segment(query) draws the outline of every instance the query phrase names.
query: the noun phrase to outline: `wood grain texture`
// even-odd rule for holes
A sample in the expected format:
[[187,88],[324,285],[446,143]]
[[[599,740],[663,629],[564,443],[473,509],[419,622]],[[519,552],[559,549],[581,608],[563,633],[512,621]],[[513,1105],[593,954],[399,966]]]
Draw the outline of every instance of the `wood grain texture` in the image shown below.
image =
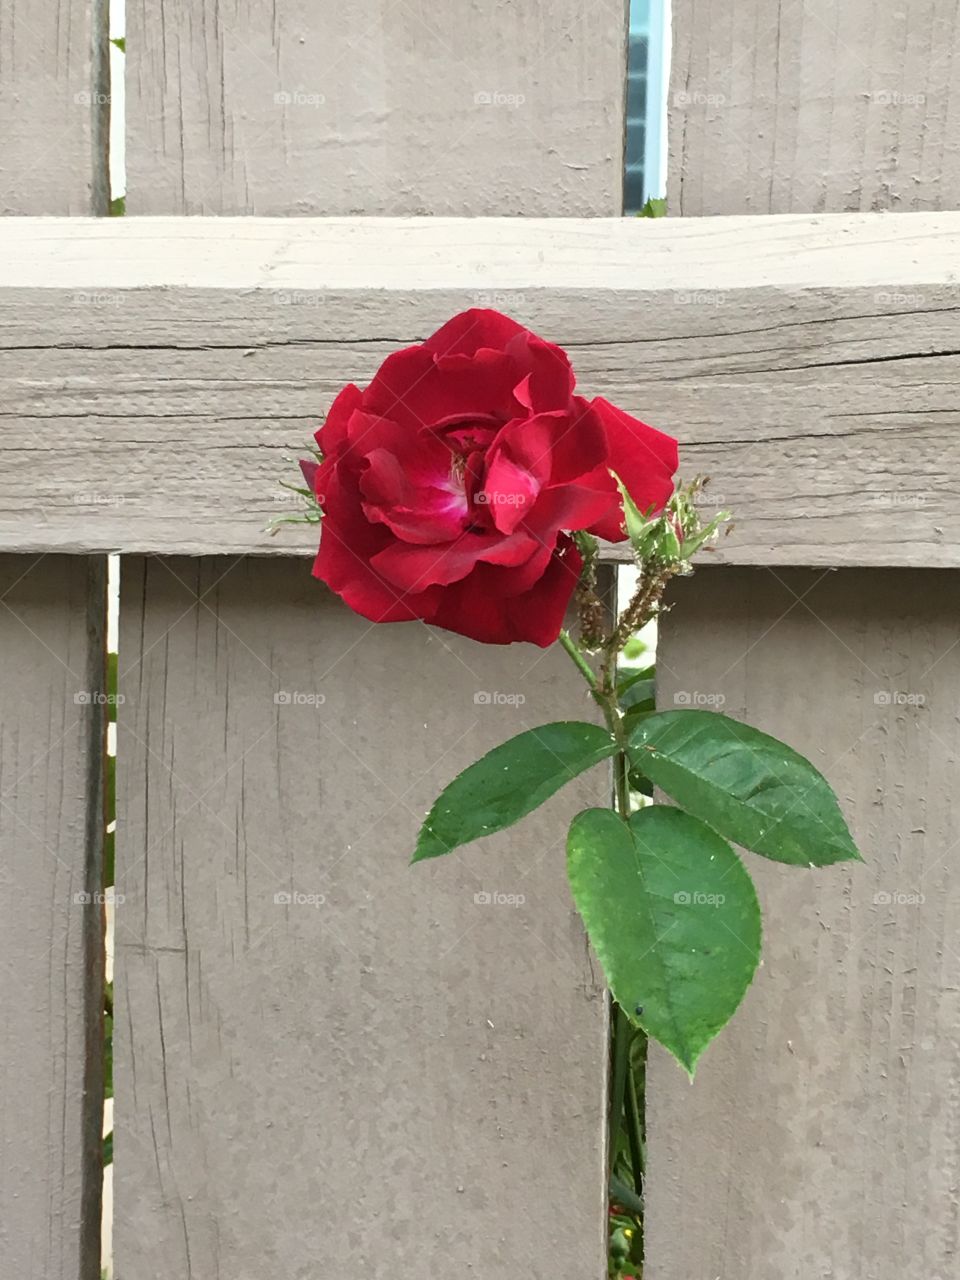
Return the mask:
[[[855,214],[668,220],[609,218],[266,218],[10,219],[0,224],[0,262],[5,290],[67,288],[88,292],[156,288],[304,291],[330,290],[416,294],[449,289],[477,293],[480,305],[511,307],[511,291],[583,289],[602,293],[641,290],[690,293],[765,288],[788,290],[886,288],[957,283],[960,215],[947,212],[896,217]],[[277,301],[296,306],[294,296]]]
[[[703,694],[726,698],[722,710],[762,727],[808,754],[834,784],[868,862],[862,867],[805,873],[751,859],[766,910],[765,962],[740,1014],[705,1057],[693,1090],[656,1051],[649,1067],[645,1278],[737,1276],[739,1280],[888,1280],[955,1275],[957,1248],[957,1129],[956,878],[950,870],[957,831],[950,800],[956,751],[957,574],[922,568],[955,560],[918,556],[911,572],[859,570],[825,575],[725,568],[685,583],[660,637],[658,701],[669,708],[681,692],[690,706]],[[949,117],[956,101],[955,2],[825,5],[809,0],[768,9],[749,0],[682,0],[675,10],[670,132],[672,212],[709,215],[796,212],[953,207],[960,191],[960,170]],[[916,528],[912,515],[950,483],[950,470],[933,463],[926,494],[902,478],[927,447],[906,399],[885,420],[909,452],[894,463],[881,447],[866,460],[859,425],[879,407],[858,375],[832,413],[848,440],[844,454],[823,453],[815,426],[806,440],[811,458],[852,482],[834,504],[860,504],[875,461],[889,476],[884,526]],[[912,364],[888,348],[859,372],[908,376]],[[904,286],[898,311],[884,321],[891,335],[911,324],[912,287]],[[953,337],[923,379],[931,386],[955,360]],[[825,511],[812,508],[815,524],[826,531]]]
[[127,144],[128,212],[139,214],[491,214],[607,215],[621,212],[627,10],[623,0],[595,0],[586,6],[574,0],[461,0],[441,6],[424,0],[377,0],[359,10],[327,0],[280,0],[271,6],[241,1],[141,0],[128,8]]
[[407,865],[420,820],[440,787],[480,753],[528,726],[587,712],[560,651],[486,647],[421,626],[372,627],[326,593],[298,562],[214,558],[125,560],[121,602],[120,827],[118,841],[116,1257],[123,1280],[154,1277],[159,1256],[171,1274],[253,1280],[326,1274],[388,1280],[475,1273],[491,1280],[539,1274],[545,1249],[558,1280],[600,1275],[602,1266],[606,1003],[564,880],[564,831],[576,808],[606,801],[609,777],[599,768],[514,830],[432,864]]
[[4,658],[0,686],[0,1022],[4,1028],[0,1064],[0,1200],[4,1207],[0,1244],[0,1273],[5,1277],[42,1277],[46,1280],[99,1280],[100,1152],[103,1099],[101,1056],[103,993],[102,922],[101,866],[102,706],[95,695],[104,693],[104,565],[81,558],[0,556],[0,649]]
[[108,211],[109,187],[107,151],[110,103],[108,25],[108,0],[0,0],[0,215],[102,215]]
[[722,711],[784,738],[831,779],[867,864],[806,872],[744,854],[759,886],[765,921],[764,961],[742,1009],[702,1060],[693,1088],[664,1052],[653,1049],[648,1074],[647,1280],[724,1276],[746,1280],[869,1277],[873,1280],[954,1276],[960,1250],[958,1172],[960,1145],[960,952],[956,943],[960,894],[955,869],[960,823],[954,798],[960,743],[955,695],[960,673],[958,584],[956,572],[843,571],[829,574],[722,568],[679,585],[662,630],[658,697],[665,708],[723,698]]
[[8,251],[16,285],[0,291],[0,546],[25,550],[309,553],[313,531],[267,535],[267,520],[291,507],[279,485],[342,384],[367,381],[389,351],[427,336],[456,310],[494,304],[570,350],[583,392],[600,393],[680,438],[684,473],[713,476],[712,502],[735,509],[739,522],[717,557],[736,564],[960,565],[960,506],[953,477],[960,473],[960,288],[954,278],[960,255],[960,216],[938,215],[670,221],[384,221],[303,222],[137,220],[78,225],[68,241],[59,222],[15,223]]
[[960,205],[960,159],[956,123],[960,92],[960,57],[957,52],[959,0],[907,0],[893,5],[881,0],[801,0],[777,5],[757,0],[676,0],[673,15],[674,42],[670,97],[668,196],[670,212],[682,215],[952,209]]

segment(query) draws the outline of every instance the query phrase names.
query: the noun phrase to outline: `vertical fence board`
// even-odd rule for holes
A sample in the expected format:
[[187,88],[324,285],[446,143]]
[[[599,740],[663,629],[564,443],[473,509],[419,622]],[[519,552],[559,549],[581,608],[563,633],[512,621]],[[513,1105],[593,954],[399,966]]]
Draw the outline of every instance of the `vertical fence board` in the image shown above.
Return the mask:
[[757,1280],[947,1277],[956,1274],[960,1097],[960,886],[954,871],[960,823],[954,797],[960,746],[956,691],[960,677],[960,611],[954,571],[845,570],[836,572],[713,569],[678,587],[662,635],[659,698],[664,707],[723,700],[723,712],[787,739],[830,777],[868,862],[816,871],[787,867],[745,853],[760,888],[765,920],[764,960],[745,1005],[702,1061],[694,1087],[661,1051],[651,1054],[648,1097],[647,1280],[718,1276]]
[[[411,871],[405,863],[418,822],[439,786],[480,753],[528,724],[589,712],[556,654],[483,648],[420,628],[369,628],[311,581],[305,564],[148,562],[128,566],[121,621],[127,703],[121,710],[118,875],[127,896],[118,924],[117,1175],[115,1246],[122,1280],[152,1278],[160,1255],[179,1273],[228,1277],[362,1275],[396,1280],[471,1269],[491,1280],[550,1267],[559,1280],[603,1271],[606,1002],[563,882],[563,834],[574,805],[606,793],[602,775],[487,849]],[[621,208],[626,25],[624,0],[480,5],[376,4],[362,13],[328,3],[175,2],[159,8],[141,1],[128,15],[128,208],[132,213],[301,214],[617,214]],[[277,691],[315,692],[322,685],[325,704],[274,704]],[[525,706],[474,704],[481,691],[523,694]],[[526,897],[523,907],[473,901],[486,892]],[[323,894],[323,906],[273,901],[280,894]]]
[[79,558],[3,556],[0,563],[0,1009],[4,1040],[0,1054],[0,1274],[15,1280],[99,1280],[100,1133],[103,1097],[100,1058],[103,1001],[102,908],[93,898],[100,889],[102,708],[95,695],[104,691],[104,583],[102,563]]
[[[766,962],[727,1036],[706,1055],[692,1091],[660,1052],[652,1052],[648,1082],[647,1280],[736,1275],[741,1280],[942,1277],[956,1273],[958,1199],[957,1038],[956,878],[949,871],[955,840],[950,777],[957,748],[955,574],[850,571],[827,576],[709,569],[677,591],[678,611],[663,630],[659,701],[669,707],[678,693],[723,695],[726,709],[805,750],[834,781],[869,863],[864,867],[806,874],[787,867],[757,867],[767,910]],[[954,207],[960,194],[960,167],[948,116],[957,99],[956,0],[918,0],[890,7],[868,0],[835,7],[808,0],[770,12],[751,0],[681,0],[674,16],[675,54],[671,83],[671,212],[684,214],[800,212]],[[895,476],[878,500],[895,510],[899,495]],[[837,424],[813,414],[809,430],[829,434]],[[720,421],[718,431],[736,438],[737,424]],[[897,694],[926,700],[882,705]]]
[[612,215],[621,210],[626,24],[624,0],[597,0],[586,6],[575,0],[500,0],[439,5],[425,0],[380,0],[356,9],[331,0],[279,0],[271,6],[254,0],[140,0],[128,11],[128,210],[140,214],[485,214]]
[[[599,1276],[603,1265],[604,996],[564,882],[564,825],[578,806],[604,802],[610,784],[602,767],[519,828],[470,851],[413,868],[407,865],[419,822],[440,787],[477,755],[527,726],[589,712],[560,651],[486,648],[421,626],[375,627],[354,616],[310,578],[304,562],[214,559],[125,561],[121,602],[120,813],[117,946],[117,1267],[122,1280],[153,1278],[160,1257],[170,1275],[257,1280],[264,1276],[363,1276],[393,1280],[473,1273],[492,1280],[539,1274],[546,1262],[560,1280]],[[486,903],[483,894],[525,899]]]
[[108,0],[0,0],[0,215],[101,215],[107,213],[109,194],[107,157],[109,114]]
[[822,0],[773,5],[761,0],[676,0],[674,11],[674,60],[670,109],[669,206],[673,215],[951,209],[960,205],[960,146],[957,139],[957,112],[960,105],[960,57],[956,51],[960,0],[852,0],[844,5]]

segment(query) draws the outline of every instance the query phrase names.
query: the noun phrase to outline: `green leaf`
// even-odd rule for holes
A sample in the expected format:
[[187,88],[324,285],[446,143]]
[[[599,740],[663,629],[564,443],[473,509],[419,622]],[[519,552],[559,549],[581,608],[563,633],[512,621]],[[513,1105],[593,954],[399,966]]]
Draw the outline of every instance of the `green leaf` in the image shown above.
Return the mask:
[[120,51],[125,53],[125,37],[119,37],[117,38],[111,38],[110,43],[117,47]]
[[539,806],[567,782],[615,753],[617,746],[611,734],[603,727],[585,722],[558,722],[521,733],[487,754],[452,781],[439,796],[422,826],[413,862],[439,856],[473,840],[508,827]]
[[649,529],[648,523],[617,474],[610,471],[620,491],[623,507],[626,533],[635,551],[639,552],[643,549]]
[[631,769],[628,773],[628,785],[631,791],[652,798],[654,792],[654,788],[650,779],[635,769]]
[[107,824],[116,820],[116,755],[107,755],[104,762],[105,772],[104,819]]
[[654,681],[656,669],[655,665],[651,664],[640,668],[618,668],[617,691],[621,701],[625,694],[636,684],[641,681]]
[[632,1213],[642,1215],[644,1211],[644,1206],[642,1198],[622,1180],[615,1175],[611,1175],[609,1186],[609,1196],[611,1200],[621,1205]]
[[645,709],[653,709],[655,697],[655,678],[635,680],[619,697],[620,706],[624,711],[641,706]]
[[104,1022],[104,1096],[107,1100],[113,1097],[113,1016],[105,1013]]
[[650,700],[629,708],[623,714],[623,725],[625,733],[629,736],[635,727],[641,720],[655,713],[655,700]]
[[113,1132],[111,1131],[102,1139],[102,1148],[103,1164],[105,1168],[113,1162]]
[[105,887],[112,887],[115,883],[115,854],[116,832],[104,832],[103,841],[103,882]]
[[632,661],[637,660],[649,651],[650,647],[639,635],[633,635],[626,643],[623,649],[622,654],[623,658]]
[[646,716],[631,729],[630,752],[633,764],[676,801],[728,839],[772,859],[790,864],[824,866],[845,860],[861,860],[833,792],[819,771],[801,755],[769,735],[717,713],[699,710],[681,710]]
[[122,196],[111,199],[109,209],[109,216],[125,216],[125,196]]
[[704,1048],[733,1015],[753,977],[760,955],[761,917],[753,882],[730,845],[702,822],[674,807],[652,805],[637,812],[626,822],[609,809],[589,809],[576,816],[568,837],[568,874],[573,896],[615,999],[645,1031],[668,1049],[691,1075]]
[[649,197],[637,216],[651,218],[663,217],[667,215],[667,201],[665,197]]

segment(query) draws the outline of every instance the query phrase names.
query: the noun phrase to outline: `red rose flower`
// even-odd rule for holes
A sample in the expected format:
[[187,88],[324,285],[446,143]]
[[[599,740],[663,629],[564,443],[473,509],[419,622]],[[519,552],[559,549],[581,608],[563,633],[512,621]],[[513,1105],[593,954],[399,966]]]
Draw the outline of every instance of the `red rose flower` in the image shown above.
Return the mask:
[[316,438],[323,456],[320,465],[304,463],[304,473],[323,511],[321,545],[313,571],[355,611],[377,623],[418,619],[490,644],[529,641],[544,647],[556,640],[581,568],[581,558],[569,532],[583,529],[612,541],[624,538],[622,503],[611,470],[617,473],[641,510],[660,509],[672,492],[677,459],[676,442],[598,397],[589,402],[574,393],[575,379],[566,353],[494,310],[471,310],[455,317],[424,343],[390,354],[365,391],[349,384],[336,398]]

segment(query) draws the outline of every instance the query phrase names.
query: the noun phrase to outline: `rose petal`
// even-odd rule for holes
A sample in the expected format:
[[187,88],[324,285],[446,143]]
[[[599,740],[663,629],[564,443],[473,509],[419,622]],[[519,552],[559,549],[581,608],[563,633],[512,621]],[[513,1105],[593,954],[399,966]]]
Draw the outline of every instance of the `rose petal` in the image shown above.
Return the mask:
[[580,397],[573,397],[570,410],[561,421],[551,418],[555,423],[551,432],[550,455],[550,483],[556,485],[580,478],[599,466],[607,464],[608,441],[598,414],[591,411],[590,405]]
[[512,533],[516,526],[532,512],[540,487],[538,479],[523,467],[515,464],[505,451],[499,450],[488,468],[482,492],[477,495],[477,500],[488,506],[497,529],[506,534]]
[[364,497],[363,510],[369,519],[385,524],[400,538],[409,543],[426,544],[445,543],[456,538],[465,530],[469,517],[469,507],[463,487],[450,475],[449,454],[446,475],[439,473],[435,483],[426,482],[421,476],[416,482],[394,454],[384,449],[370,451],[366,458],[367,468],[360,477],[360,489]]
[[505,454],[513,462],[529,472],[541,486],[549,480],[551,471],[551,450],[554,436],[565,429],[567,418],[563,413],[522,418],[515,418],[505,424],[491,445],[487,455],[487,465],[488,473],[496,464],[499,457]]
[[575,377],[566,353],[562,349],[526,331],[511,340],[505,349],[515,359],[518,369],[523,375],[514,392],[518,401],[534,413],[568,409],[575,385]]
[[439,589],[431,587],[417,593],[404,594],[380,577],[371,563],[377,552],[392,538],[383,525],[373,525],[364,517],[355,493],[345,487],[335,472],[328,477],[325,515],[321,528],[320,548],[313,567],[313,575],[323,581],[356,612],[375,622],[404,621],[424,617],[435,609],[440,593]]
[[481,561],[505,565],[520,565],[537,551],[539,543],[528,534],[519,533],[506,537],[495,532],[487,534],[466,533],[447,545],[419,546],[393,541],[374,556],[372,561],[373,567],[398,589],[405,592],[421,591],[435,584],[446,586],[463,578]]
[[512,338],[528,333],[521,325],[494,309],[473,308],[456,315],[424,342],[424,347],[439,356],[456,355],[474,356],[482,347],[502,352]]
[[526,592],[507,596],[502,589],[504,580],[513,576],[510,571],[482,564],[467,578],[444,590],[427,622],[492,645],[524,641],[546,648],[557,639],[582,567],[581,558],[569,539],[565,539],[559,551],[546,560],[543,571]]
[[315,480],[317,472],[319,468],[318,464],[315,460],[301,459],[299,463],[306,487],[316,496]]
[[488,417],[496,424],[513,413],[512,389],[516,379],[513,363],[503,351],[481,351],[470,357],[457,355],[441,361],[426,345],[403,349],[387,357],[364,394],[364,407],[368,412],[392,419],[411,430]]
[[517,640],[524,640],[545,648],[556,641],[563,626],[572,595],[577,585],[582,567],[582,559],[572,540],[561,536],[556,554],[552,556],[545,572],[530,591],[521,596],[509,597],[506,602],[508,616]]
[[[639,509],[644,512],[652,508],[658,512],[673,493],[673,475],[678,465],[678,448],[676,440],[624,412],[600,396],[587,407],[602,425],[608,444],[607,467],[617,474]],[[617,497],[616,509],[589,528],[590,532],[612,541],[623,540],[626,536],[623,524],[622,502],[612,476],[606,488]]]
[[346,440],[349,420],[354,410],[360,407],[363,395],[359,388],[352,384],[347,384],[335,398],[322,424],[315,434],[316,441],[324,455],[333,456]]
[[[526,526],[533,532],[562,530],[567,532],[588,529],[603,520],[620,519],[619,490],[611,492],[608,486],[595,487],[585,484],[566,484],[547,488],[541,492],[534,507],[527,517]],[[609,479],[608,473],[600,472],[605,479]]]

